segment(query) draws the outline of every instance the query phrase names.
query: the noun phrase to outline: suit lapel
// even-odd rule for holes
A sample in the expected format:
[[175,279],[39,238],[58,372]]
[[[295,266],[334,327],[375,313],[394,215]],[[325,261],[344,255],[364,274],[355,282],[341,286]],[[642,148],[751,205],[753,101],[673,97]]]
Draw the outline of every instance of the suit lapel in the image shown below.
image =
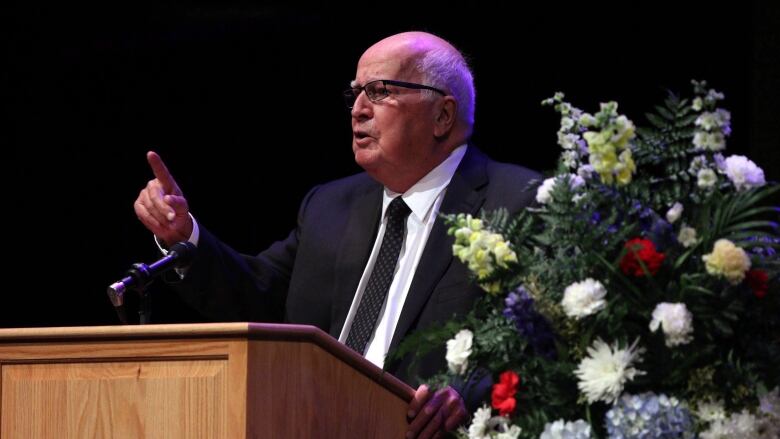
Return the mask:
[[[452,261],[452,237],[447,235],[447,227],[439,216],[436,220],[429,236],[409,290],[390,345],[391,350],[397,346],[417,319],[434,289]],[[474,147],[470,146],[448,186],[447,191],[440,207],[440,214],[458,213],[462,212],[476,214],[485,201],[485,191],[488,181],[486,169],[487,158]]]
[[337,271],[335,278],[334,293],[334,300],[331,318],[330,335],[338,339],[360,279],[364,270],[374,242],[379,223],[381,212],[382,186],[376,183],[364,194],[356,199],[354,207],[350,210],[350,214],[344,235],[333,238],[342,240],[339,249],[335,266]]

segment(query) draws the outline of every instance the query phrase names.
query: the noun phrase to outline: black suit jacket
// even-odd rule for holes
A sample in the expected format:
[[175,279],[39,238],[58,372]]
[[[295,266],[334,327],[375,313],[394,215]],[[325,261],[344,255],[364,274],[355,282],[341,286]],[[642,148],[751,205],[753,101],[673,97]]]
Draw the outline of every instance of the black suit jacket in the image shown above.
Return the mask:
[[[285,240],[277,242],[257,256],[240,255],[202,227],[196,257],[179,289],[184,299],[197,309],[216,320],[283,322],[315,325],[338,339],[371,250],[380,220],[383,186],[363,173],[315,187],[307,194],[300,207],[297,226]],[[467,268],[452,256],[453,237],[447,235],[447,228],[442,219],[438,217],[431,231],[412,282],[391,343],[391,350],[409,333],[468,311],[483,291],[469,282]],[[472,213],[504,207],[515,213],[533,202],[536,191],[528,188],[530,181],[539,175],[522,167],[494,162],[474,147],[470,146],[452,179],[440,207],[440,213]],[[407,371],[411,359],[384,365],[387,370],[415,387],[418,378],[430,376],[444,366],[444,346],[419,363],[419,369]]]

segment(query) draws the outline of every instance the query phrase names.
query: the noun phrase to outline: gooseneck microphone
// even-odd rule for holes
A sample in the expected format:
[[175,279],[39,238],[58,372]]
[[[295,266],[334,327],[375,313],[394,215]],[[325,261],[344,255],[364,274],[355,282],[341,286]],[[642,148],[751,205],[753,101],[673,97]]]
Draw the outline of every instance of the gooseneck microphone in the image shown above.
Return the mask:
[[173,245],[165,256],[150,265],[139,263],[134,264],[127,272],[127,276],[120,280],[110,285],[106,291],[112,303],[116,307],[121,307],[124,302],[124,294],[129,289],[135,289],[141,291],[157,276],[171,269],[188,265],[192,260],[196,251],[195,245],[187,241],[183,241]]

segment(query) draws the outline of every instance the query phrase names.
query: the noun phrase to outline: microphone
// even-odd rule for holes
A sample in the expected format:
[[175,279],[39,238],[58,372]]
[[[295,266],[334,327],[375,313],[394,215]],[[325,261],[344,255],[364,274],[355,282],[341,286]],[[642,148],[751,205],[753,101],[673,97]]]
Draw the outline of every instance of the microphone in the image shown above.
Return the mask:
[[171,269],[188,265],[193,259],[197,249],[195,245],[188,241],[184,241],[173,245],[170,249],[167,255],[150,265],[139,263],[133,264],[132,268],[127,271],[127,276],[120,280],[110,285],[106,291],[112,303],[115,307],[119,307],[123,305],[124,294],[127,289],[133,288],[142,290],[157,276]]

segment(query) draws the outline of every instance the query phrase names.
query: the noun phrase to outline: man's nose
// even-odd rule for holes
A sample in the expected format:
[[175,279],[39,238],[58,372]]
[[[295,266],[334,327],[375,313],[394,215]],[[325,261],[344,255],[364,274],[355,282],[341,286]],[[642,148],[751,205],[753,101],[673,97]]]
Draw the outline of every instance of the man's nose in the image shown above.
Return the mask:
[[364,119],[372,117],[373,113],[373,104],[368,98],[365,92],[361,91],[357,96],[351,110],[351,114],[352,118],[359,119]]

